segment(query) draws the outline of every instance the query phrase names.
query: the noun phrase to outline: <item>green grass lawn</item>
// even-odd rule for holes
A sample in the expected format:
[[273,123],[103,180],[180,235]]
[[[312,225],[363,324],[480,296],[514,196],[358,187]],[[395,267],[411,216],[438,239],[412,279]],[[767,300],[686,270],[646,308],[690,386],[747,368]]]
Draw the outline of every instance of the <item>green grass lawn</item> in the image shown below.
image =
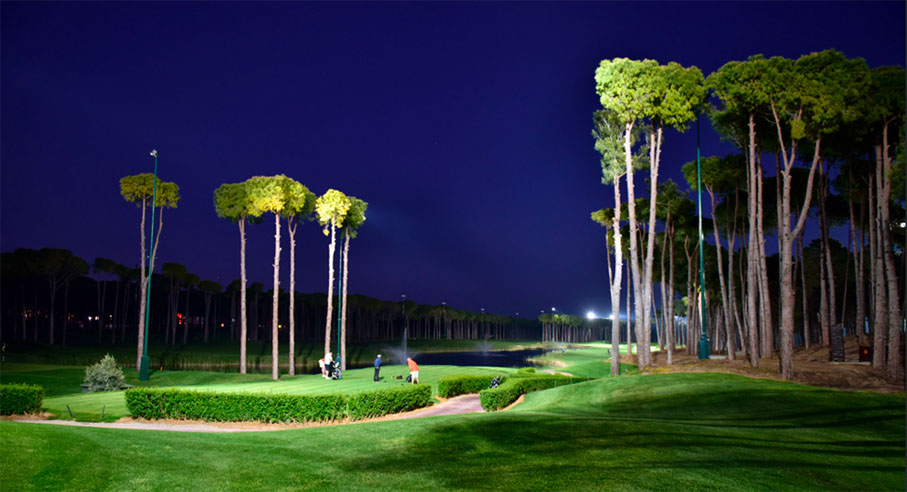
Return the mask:
[[[611,344],[602,342],[596,343],[571,344],[569,349],[565,347],[563,352],[554,351],[532,359],[539,364],[558,371],[568,372],[578,377],[585,377],[596,378],[610,376],[610,364]],[[624,374],[635,369],[637,366],[621,363],[619,373]],[[622,354],[627,354],[627,347],[624,343],[618,346]],[[657,344],[652,348],[657,351]],[[583,347],[578,350],[572,347]]]
[[[154,371],[147,382],[138,381],[137,372],[131,368],[124,370],[127,382],[133,385],[167,387],[176,386],[186,389],[226,392],[265,392],[299,394],[350,393],[373,390],[382,387],[404,384],[408,369],[406,365],[386,365],[381,371],[382,382],[373,383],[373,368],[357,369],[345,371],[342,380],[326,380],[318,374],[283,376],[277,381],[272,381],[269,375],[257,374],[218,373],[195,371]],[[69,366],[57,366],[15,363],[4,365],[0,382],[23,382],[45,386],[46,396],[42,408],[62,419],[92,422],[103,421],[113,421],[129,415],[122,391],[95,393],[77,393],[84,376],[84,368]],[[515,370],[508,368],[488,367],[426,366],[420,368],[421,383],[433,385],[433,392],[437,393],[438,380],[444,376],[467,375],[506,374]]]
[[0,421],[0,487],[4,490],[595,490],[905,490],[905,397],[859,392],[846,392],[724,374],[657,374],[606,378],[529,394],[525,402],[510,411],[243,434],[205,434],[77,428]]

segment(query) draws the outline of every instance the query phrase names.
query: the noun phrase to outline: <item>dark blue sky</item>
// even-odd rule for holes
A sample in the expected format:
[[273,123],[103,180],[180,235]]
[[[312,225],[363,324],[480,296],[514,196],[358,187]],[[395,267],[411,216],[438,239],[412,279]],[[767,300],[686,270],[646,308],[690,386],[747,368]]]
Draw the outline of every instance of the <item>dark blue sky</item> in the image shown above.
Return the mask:
[[[152,171],[151,148],[160,150],[159,177],[179,184],[182,197],[176,210],[166,210],[158,263],[175,260],[203,278],[228,283],[239,276],[239,240],[236,226],[216,217],[211,201],[215,187],[257,175],[287,174],[319,194],[332,187],[369,201],[368,218],[351,248],[351,291],[385,299],[398,299],[402,292],[417,303],[447,303],[457,308],[533,316],[553,305],[566,312],[610,312],[601,228],[589,220],[590,211],[613,204],[610,187],[601,186],[598,160],[590,134],[592,112],[599,107],[592,74],[602,58],[648,58],[698,66],[707,75],[725,63],[759,53],[792,57],[832,47],[875,66],[905,63],[905,2],[551,3],[24,3],[2,2],[0,14],[0,249],[65,247],[90,262],[99,255],[133,267],[139,263],[139,210],[119,197],[119,177]],[[327,239],[309,223],[297,234],[297,291],[327,291]],[[249,278],[271,287],[273,222],[248,228]],[[661,176],[681,181],[680,165],[695,158],[695,131],[666,135]],[[732,152],[704,125],[703,156]],[[287,286],[287,255],[282,260],[282,286]]]

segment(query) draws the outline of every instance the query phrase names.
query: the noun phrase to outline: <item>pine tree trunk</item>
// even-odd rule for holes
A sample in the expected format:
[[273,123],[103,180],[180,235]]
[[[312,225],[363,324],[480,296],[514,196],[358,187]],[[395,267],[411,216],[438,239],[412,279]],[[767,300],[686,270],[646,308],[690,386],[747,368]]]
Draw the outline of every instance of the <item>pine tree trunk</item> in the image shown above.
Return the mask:
[[290,264],[289,268],[290,272],[289,281],[289,318],[288,322],[289,332],[289,350],[288,361],[289,367],[288,371],[290,376],[295,376],[295,323],[296,316],[295,307],[295,235],[297,223],[292,218],[288,218],[288,232],[290,244],[290,251],[289,258]]
[[278,308],[279,306],[279,280],[280,258],[280,217],[279,213],[275,213],[275,241],[273,271],[273,289],[271,331],[272,345],[272,380],[279,380],[279,336],[278,332],[279,316]]
[[347,304],[348,280],[348,257],[350,238],[349,230],[347,230],[345,235],[343,257],[342,302],[341,325],[341,366],[342,370],[346,370],[346,348],[347,326],[347,314],[348,308]]
[[[327,296],[326,326],[325,330],[324,353],[330,352],[331,325],[333,318],[333,303],[334,261],[336,238],[336,227],[332,220],[331,225],[331,240],[329,246],[329,284]],[[404,325],[404,338],[406,333],[406,328]]]
[[876,163],[875,176],[871,179],[870,190],[870,239],[872,278],[873,289],[872,297],[875,301],[873,308],[872,325],[874,342],[873,353],[873,367],[887,371],[887,359],[886,354],[887,338],[887,315],[886,304],[887,300],[881,254],[881,224],[880,213],[881,207],[879,198],[881,187],[879,178],[881,174],[881,150],[877,145],[876,150]]
[[799,248],[799,254],[801,266],[800,270],[801,278],[802,300],[803,332],[804,330],[804,342],[807,349],[811,348],[811,335],[807,292],[806,287],[805,274],[806,258],[804,257],[803,246],[804,239],[801,235],[798,242]]
[[246,287],[245,234],[244,227],[245,217],[243,216],[238,219],[239,230],[241,239],[241,250],[240,265],[241,269],[240,302],[240,374],[247,374],[247,334],[248,330],[247,319],[247,296]]
[[881,156],[882,170],[880,177],[882,184],[879,195],[881,225],[880,229],[882,241],[882,254],[887,282],[887,288],[888,312],[886,313],[888,321],[888,357],[886,371],[890,379],[896,379],[904,368],[900,350],[901,340],[903,335],[901,325],[904,321],[901,316],[899,294],[897,282],[897,272],[894,260],[893,247],[890,235],[891,226],[890,215],[890,192],[891,188],[890,173],[892,165],[888,149],[888,124],[883,127]]
[[141,360],[144,348],[144,315],[145,311],[147,282],[146,267],[145,227],[146,221],[146,207],[147,199],[143,199],[142,204],[142,219],[140,225],[140,243],[141,247],[140,270],[140,291],[141,297],[139,305],[137,349],[136,370],[140,372],[141,364]]

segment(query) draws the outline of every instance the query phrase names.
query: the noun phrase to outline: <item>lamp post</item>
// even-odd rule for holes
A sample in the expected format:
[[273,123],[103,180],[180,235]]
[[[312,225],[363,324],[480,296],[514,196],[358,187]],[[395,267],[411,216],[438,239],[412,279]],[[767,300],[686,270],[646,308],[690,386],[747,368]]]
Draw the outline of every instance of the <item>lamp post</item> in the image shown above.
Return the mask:
[[153,262],[154,226],[156,199],[156,183],[157,161],[158,153],[155,148],[149,153],[154,159],[153,190],[149,250],[149,257],[148,261],[149,265],[147,281],[143,344],[143,353],[140,363],[139,380],[144,381],[149,381],[149,366],[150,362],[148,352],[149,337],[148,336],[150,316],[151,283]]
[[700,140],[699,117],[697,114],[697,187],[699,242],[699,261],[700,287],[699,291],[700,305],[700,315],[701,335],[698,345],[698,359],[708,359],[710,355],[710,342],[707,334],[706,315],[704,292],[705,283],[704,270],[703,237],[702,214],[701,175]]

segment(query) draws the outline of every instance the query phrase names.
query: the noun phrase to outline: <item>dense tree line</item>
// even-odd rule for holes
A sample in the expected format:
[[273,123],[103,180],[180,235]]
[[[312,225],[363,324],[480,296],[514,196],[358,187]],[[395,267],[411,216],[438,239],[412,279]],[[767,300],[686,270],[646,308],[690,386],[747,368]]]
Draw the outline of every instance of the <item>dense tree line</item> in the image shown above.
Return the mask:
[[[140,269],[131,269],[105,258],[97,258],[91,266],[67,250],[46,248],[41,250],[21,249],[2,254],[2,318],[0,336],[5,341],[23,341],[47,343],[115,344],[137,340]],[[387,301],[362,295],[347,294],[348,340],[357,343],[400,340],[405,325],[409,339],[542,339],[541,325],[537,321],[490,313],[477,313],[442,305],[425,305],[409,301]],[[151,280],[150,335],[159,343],[170,345],[241,340],[240,280],[236,280],[223,287],[215,281],[201,280],[180,264],[166,261]],[[277,339],[284,344],[290,340],[290,319],[296,319],[294,334],[298,340],[313,343],[323,342],[328,300],[326,293],[296,293],[292,296],[280,288]],[[247,290],[247,337],[253,341],[274,341],[273,290],[266,290],[261,282],[253,282]],[[50,339],[56,328],[62,328],[64,335]],[[296,316],[289,317],[291,298]],[[64,299],[62,304],[57,300],[61,292]],[[335,306],[341,296],[334,295]]]
[[[899,67],[869,68],[863,59],[849,59],[832,49],[795,59],[755,57],[728,63],[704,79],[697,68],[624,59],[603,60],[594,74],[603,109],[593,115],[593,138],[601,156],[602,182],[613,186],[616,207],[593,212],[592,219],[605,227],[612,306],[620,306],[622,259],[627,258],[632,294],[640,366],[648,365],[649,312],[655,312],[654,285],[660,285],[661,317],[655,316],[655,333],[671,358],[675,335],[695,341],[704,325],[714,342],[711,348],[733,358],[741,349],[753,367],[778,352],[783,376],[793,377],[793,346],[829,346],[831,359],[843,359],[843,330],[858,335],[861,344],[873,343],[873,365],[895,378],[903,374],[904,291],[901,283],[904,266],[904,69]],[[658,184],[659,157],[666,126],[682,131],[703,113],[721,137],[739,147],[740,154],[702,159],[699,177],[694,160],[683,167],[690,191],[679,191],[675,183]],[[687,196],[701,186],[713,217],[703,223],[709,240],[700,252],[695,206]],[[648,168],[650,190],[646,201],[634,197],[633,172]],[[680,298],[691,315],[683,332],[675,328],[672,311]],[[842,245],[830,236],[833,226],[848,225],[849,244]],[[805,245],[803,230],[809,219],[818,225],[819,239]],[[697,273],[699,254],[707,260],[705,289]],[[766,255],[766,239],[776,237],[778,254]],[[648,211],[648,225],[637,221],[638,210]],[[627,198],[622,202],[620,179],[625,177]],[[696,354],[697,344],[687,342],[687,351]]]

